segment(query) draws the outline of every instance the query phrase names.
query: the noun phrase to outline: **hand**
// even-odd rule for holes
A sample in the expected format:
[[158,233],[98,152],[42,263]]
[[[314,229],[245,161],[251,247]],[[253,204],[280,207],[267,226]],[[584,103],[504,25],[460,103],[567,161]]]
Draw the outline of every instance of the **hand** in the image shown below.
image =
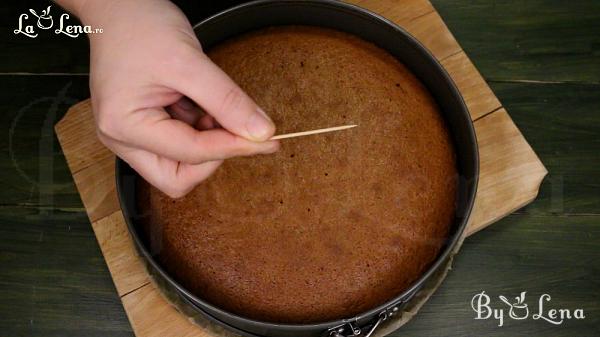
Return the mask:
[[153,185],[172,197],[181,197],[214,172],[225,158],[273,153],[279,149],[278,141],[267,141],[275,133],[275,127],[267,115],[221,70],[204,54],[188,20],[178,8],[167,0],[104,0],[86,2],[74,10],[85,24],[103,28],[103,33],[90,35],[91,67],[90,84],[94,114],[100,140]]

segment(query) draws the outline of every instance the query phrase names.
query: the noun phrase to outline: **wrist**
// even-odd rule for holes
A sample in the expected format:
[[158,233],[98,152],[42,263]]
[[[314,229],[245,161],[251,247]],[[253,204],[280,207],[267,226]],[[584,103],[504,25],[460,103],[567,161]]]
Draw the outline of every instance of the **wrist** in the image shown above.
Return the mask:
[[131,21],[132,17],[136,16],[136,9],[148,0],[59,0],[57,1],[77,2],[77,6],[74,6],[72,13],[77,16],[83,25],[92,27],[92,29],[103,28],[103,34],[87,34],[91,44],[97,41],[106,40],[102,37],[109,36],[115,36],[114,32],[127,31],[126,23]]

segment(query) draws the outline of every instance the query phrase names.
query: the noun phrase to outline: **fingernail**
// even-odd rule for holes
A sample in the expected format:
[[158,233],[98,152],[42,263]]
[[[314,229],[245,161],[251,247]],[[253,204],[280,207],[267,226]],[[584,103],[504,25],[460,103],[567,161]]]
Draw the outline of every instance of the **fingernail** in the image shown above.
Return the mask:
[[263,141],[267,139],[271,136],[274,131],[274,124],[265,112],[261,108],[257,108],[256,112],[248,118],[246,125],[247,130],[249,134],[254,140]]
[[272,123],[272,120],[271,119],[267,114],[262,108],[258,107],[257,110],[257,111],[271,123]]
[[176,104],[181,108],[185,110],[190,110],[194,108],[195,106],[195,105],[192,101],[185,97],[182,97]]

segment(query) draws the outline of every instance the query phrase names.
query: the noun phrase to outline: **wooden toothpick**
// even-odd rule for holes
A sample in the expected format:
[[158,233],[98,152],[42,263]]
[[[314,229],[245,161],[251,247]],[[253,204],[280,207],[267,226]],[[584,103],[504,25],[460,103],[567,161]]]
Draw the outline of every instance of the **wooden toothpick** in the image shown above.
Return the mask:
[[310,135],[330,132],[343,130],[352,128],[358,126],[356,125],[347,125],[343,126],[339,126],[326,128],[307,131],[291,133],[279,135],[274,136],[270,138],[270,140],[274,140],[290,138],[305,136]]

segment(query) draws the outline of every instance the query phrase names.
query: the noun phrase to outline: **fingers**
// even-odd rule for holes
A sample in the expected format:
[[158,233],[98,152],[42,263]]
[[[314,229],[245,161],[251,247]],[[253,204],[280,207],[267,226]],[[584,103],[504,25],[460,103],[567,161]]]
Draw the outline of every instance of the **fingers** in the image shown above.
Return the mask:
[[182,97],[179,101],[167,107],[166,110],[172,118],[182,121],[189,125],[194,126],[197,124],[200,119],[206,115],[205,112],[194,103],[186,97]]
[[199,130],[207,130],[217,128],[221,128],[220,124],[211,116],[209,115],[205,115],[199,119],[195,125],[195,128]]
[[[190,164],[198,164],[209,161],[221,160],[237,156],[247,156],[259,154],[268,154],[276,152],[279,148],[279,143],[275,141],[257,142],[250,141],[221,129],[211,129],[200,132],[181,121],[171,118],[163,109],[148,109],[129,113],[119,125],[108,124],[113,127],[119,127],[120,131],[113,131],[105,128],[99,132],[103,136],[103,141],[110,144],[115,143],[125,144],[154,153],[163,157]],[[119,135],[116,138],[110,135]]]
[[237,135],[252,141],[265,141],[275,134],[275,126],[265,112],[224,72],[199,50],[193,52],[192,63],[183,65],[186,69],[180,69],[176,81],[170,84],[177,90],[190,98],[201,106],[221,124],[224,128]]
[[220,127],[213,117],[205,113],[205,111],[199,107],[192,101],[185,97],[183,97],[177,102],[167,107],[166,110],[172,118],[182,121],[198,130],[206,130]]
[[172,198],[178,198],[184,196],[198,184],[210,176],[221,165],[222,161],[212,161],[196,165],[184,164],[161,157],[146,151],[119,145],[112,149],[147,181],[154,186],[159,189]]

